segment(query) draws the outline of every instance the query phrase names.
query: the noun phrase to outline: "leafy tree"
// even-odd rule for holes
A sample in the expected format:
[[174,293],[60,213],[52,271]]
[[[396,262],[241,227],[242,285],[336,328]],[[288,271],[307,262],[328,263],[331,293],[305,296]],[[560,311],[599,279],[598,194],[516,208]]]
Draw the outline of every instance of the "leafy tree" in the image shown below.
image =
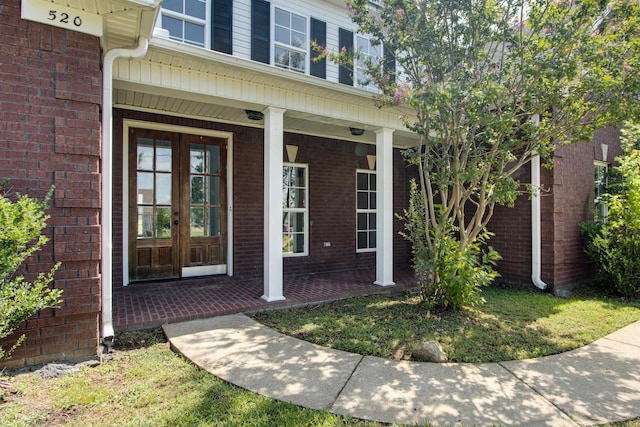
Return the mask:
[[582,228],[588,240],[586,252],[593,260],[608,285],[623,295],[629,295],[640,294],[640,124],[628,124],[622,131],[622,149],[623,155],[617,158],[618,165],[614,169],[613,174],[617,179],[611,183],[607,199],[608,213],[606,220],[583,224]]
[[326,53],[333,59],[344,63],[355,58],[366,63],[368,75],[380,90],[378,101],[382,106],[402,106],[404,125],[418,135],[416,147],[404,152],[409,161],[419,167],[419,201],[424,207],[421,224],[424,253],[417,254],[416,265],[428,265],[425,276],[430,286],[439,289],[459,280],[460,269],[441,261],[449,250],[442,251],[442,245],[452,248],[451,239],[457,243],[456,257],[473,257],[475,262],[461,262],[460,265],[476,265],[487,273],[492,272],[491,263],[482,262],[487,250],[467,251],[468,247],[487,239],[486,228],[496,205],[512,206],[519,193],[536,190],[518,181],[514,174],[538,154],[549,164],[554,149],[563,144],[590,140],[594,130],[607,125],[616,125],[638,107],[640,53],[640,3],[635,0],[625,0],[608,3],[598,0],[388,0],[382,1],[350,0],[347,5],[353,22],[395,54],[397,66],[394,77],[384,61],[358,57],[357,52]]
[[[17,200],[14,202],[0,193],[0,338],[5,338],[17,330],[21,323],[41,309],[55,306],[60,302],[61,290],[47,287],[53,280],[53,276],[59,265],[58,262],[49,273],[40,273],[33,282],[27,282],[22,275],[15,276],[16,270],[24,261],[47,242],[48,238],[41,233],[49,217],[44,215],[50,195],[42,201],[23,195],[17,195]],[[0,347],[0,362],[7,361],[12,353],[26,338],[23,334],[9,349]],[[0,187],[2,190],[4,183]]]

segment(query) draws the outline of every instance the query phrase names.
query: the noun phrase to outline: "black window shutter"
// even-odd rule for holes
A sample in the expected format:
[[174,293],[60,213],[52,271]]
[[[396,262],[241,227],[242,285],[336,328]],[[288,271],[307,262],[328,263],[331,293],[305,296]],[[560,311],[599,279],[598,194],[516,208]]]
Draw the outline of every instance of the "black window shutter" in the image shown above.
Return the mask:
[[389,76],[391,82],[396,81],[396,61],[394,52],[389,49],[385,46],[383,46],[383,50],[384,60],[383,66],[384,74]]
[[[348,52],[352,53],[353,49],[353,44],[354,32],[340,28],[339,31],[339,45],[341,50],[344,48]],[[340,65],[339,70],[339,82],[345,84],[353,86],[353,65]]]
[[[310,28],[310,40],[315,41],[318,46],[326,47],[326,23],[311,17]],[[319,60],[313,60],[321,54],[311,46],[311,53],[310,74],[313,76],[326,79],[326,57]]]
[[232,32],[233,0],[213,0],[213,6],[212,45],[213,50],[229,54],[232,54]]
[[251,19],[251,59],[268,64],[270,63],[270,2],[263,0],[252,0]]

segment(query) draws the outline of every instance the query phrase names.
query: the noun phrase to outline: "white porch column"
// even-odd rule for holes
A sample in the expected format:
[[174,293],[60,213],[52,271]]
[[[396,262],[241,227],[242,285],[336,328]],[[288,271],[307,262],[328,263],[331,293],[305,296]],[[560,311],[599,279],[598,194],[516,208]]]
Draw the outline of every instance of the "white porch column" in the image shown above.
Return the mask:
[[376,279],[374,284],[382,286],[396,285],[393,281],[393,221],[394,217],[393,204],[393,129],[383,128],[376,131],[376,195],[377,199],[376,208],[377,213],[376,224],[377,239],[376,244]]
[[262,298],[268,302],[284,300],[283,291],[283,267],[282,244],[282,180],[283,158],[283,123],[284,109],[269,107],[264,112],[265,127],[264,132],[264,294]]

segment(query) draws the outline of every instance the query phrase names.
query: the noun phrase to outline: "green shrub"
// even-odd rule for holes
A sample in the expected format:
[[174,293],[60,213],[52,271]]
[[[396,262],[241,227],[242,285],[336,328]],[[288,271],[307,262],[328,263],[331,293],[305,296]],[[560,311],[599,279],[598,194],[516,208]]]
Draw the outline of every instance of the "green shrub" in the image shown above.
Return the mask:
[[[0,339],[7,337],[17,330],[21,323],[41,309],[55,306],[60,302],[61,290],[52,289],[47,286],[53,281],[53,276],[59,265],[57,263],[50,272],[39,274],[35,281],[27,283],[21,275],[15,276],[16,270],[26,259],[48,241],[47,237],[41,234],[48,218],[45,214],[50,194],[42,201],[23,195],[18,194],[15,203],[0,193]],[[9,343],[9,349],[0,347],[0,363],[9,359],[12,353],[26,338],[23,334],[13,343]],[[5,183],[1,183],[0,188],[1,192]]]
[[[427,308],[458,309],[464,306],[476,305],[484,302],[479,288],[489,285],[499,274],[492,268],[501,257],[492,247],[485,245],[491,235],[487,230],[463,248],[455,235],[455,227],[450,224],[443,233],[440,228],[426,229],[423,199],[415,181],[411,181],[409,206],[401,217],[405,222],[405,232],[400,233],[413,244],[413,264],[421,289],[421,297]],[[432,238],[430,246],[427,236],[428,232],[441,234]]]
[[582,230],[587,239],[586,253],[593,259],[606,284],[622,294],[628,296],[640,293],[640,126],[630,124],[623,129],[621,141],[623,155],[616,159],[619,165],[614,168],[613,175],[619,179],[608,187],[608,217],[603,221],[582,224]]

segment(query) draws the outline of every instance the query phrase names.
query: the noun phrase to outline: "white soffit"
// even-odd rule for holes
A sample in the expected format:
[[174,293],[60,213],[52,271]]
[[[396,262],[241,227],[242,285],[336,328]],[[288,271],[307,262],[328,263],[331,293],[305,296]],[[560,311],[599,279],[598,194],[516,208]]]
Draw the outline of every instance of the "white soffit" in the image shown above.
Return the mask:
[[56,6],[79,10],[85,13],[99,15],[103,20],[103,36],[101,40],[103,49],[108,50],[121,47],[131,47],[137,45],[139,35],[148,36],[153,28],[153,23],[149,21],[154,16],[153,12],[160,0],[44,0],[53,6]]

